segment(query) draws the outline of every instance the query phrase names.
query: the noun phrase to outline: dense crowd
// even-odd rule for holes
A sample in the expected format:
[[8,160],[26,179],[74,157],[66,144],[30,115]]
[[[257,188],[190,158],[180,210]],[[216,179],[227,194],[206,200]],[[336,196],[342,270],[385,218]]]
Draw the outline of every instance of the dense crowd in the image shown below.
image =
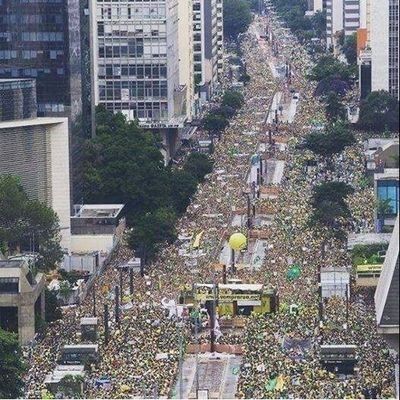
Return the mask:
[[[280,123],[274,137],[288,137],[288,146],[275,150],[275,157],[285,160],[285,172],[279,199],[259,199],[258,206],[268,205],[275,215],[272,225],[264,228],[271,234],[263,267],[258,271],[239,270],[236,276],[247,282],[259,282],[278,290],[282,311],[267,317],[251,316],[244,337],[227,333],[219,339],[224,343],[244,343],[245,352],[237,390],[238,397],[255,398],[293,397],[306,398],[322,398],[367,397],[366,389],[376,388],[380,396],[393,397],[394,372],[392,360],[383,341],[376,335],[372,304],[367,293],[352,291],[348,321],[343,320],[343,300],[333,297],[324,306],[325,324],[320,328],[318,315],[317,270],[324,265],[348,266],[350,261],[343,244],[331,240],[324,257],[320,249],[326,232],[311,230],[306,223],[311,211],[309,202],[312,187],[322,181],[339,180],[350,184],[359,190],[348,200],[353,218],[351,229],[369,231],[373,226],[372,192],[360,186],[364,171],[362,149],[359,144],[348,149],[334,160],[335,169],[329,170],[321,158],[313,171],[305,171],[305,160],[314,158],[311,153],[296,151],[296,144],[308,131],[313,120],[324,121],[323,109],[313,96],[313,88],[303,75],[310,63],[303,49],[295,44],[286,42],[278,63],[288,57],[292,60],[294,73],[292,84],[301,95],[294,124]],[[103,273],[95,280],[96,308],[99,324],[100,364],[91,366],[87,374],[85,396],[89,398],[153,397],[170,395],[177,375],[179,358],[190,336],[190,329],[177,318],[169,318],[161,303],[163,299],[175,300],[186,285],[196,282],[222,281],[222,272],[213,268],[225,242],[234,229],[230,223],[236,210],[246,208],[247,175],[250,169],[249,159],[259,148],[259,141],[265,134],[264,119],[277,89],[288,92],[290,88],[274,78],[265,59],[271,57],[267,45],[262,52],[254,35],[243,40],[242,48],[251,80],[245,90],[245,105],[215,145],[214,170],[201,185],[177,227],[180,237],[193,237],[203,231],[200,250],[192,250],[183,239],[162,248],[156,261],[146,269],[146,276],[135,275],[133,296],[130,294],[128,271],[123,271],[123,288],[121,320],[116,324],[114,308],[115,300],[114,287],[120,283],[120,266],[134,255],[122,242],[118,247]],[[83,304],[64,310],[63,319],[50,325],[44,338],[25,353],[30,366],[26,376],[25,397],[38,399],[42,394],[44,377],[54,369],[62,345],[81,343],[79,323],[81,317],[93,316],[93,297],[89,294]],[[359,368],[358,377],[340,380],[320,367],[318,359],[318,346],[322,343],[345,343],[358,345]],[[293,282],[287,279],[288,264],[294,261],[301,266],[301,277]],[[108,304],[110,312],[110,341],[105,344],[103,304]],[[282,342],[286,339],[310,342],[310,347],[283,349]],[[279,391],[270,391],[267,382],[278,375],[283,375],[284,380]],[[292,304],[300,306],[298,315],[289,314],[284,306]],[[108,379],[112,385],[98,385],[98,379]],[[264,21],[256,18],[255,25]],[[248,228],[240,228],[246,234]],[[203,335],[200,341],[208,340]]]

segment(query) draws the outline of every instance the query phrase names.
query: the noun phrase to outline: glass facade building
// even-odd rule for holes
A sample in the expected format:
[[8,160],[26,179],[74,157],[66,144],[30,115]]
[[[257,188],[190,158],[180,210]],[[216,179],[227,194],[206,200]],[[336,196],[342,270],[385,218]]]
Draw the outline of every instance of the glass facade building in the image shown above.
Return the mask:
[[2,80],[0,78],[0,121],[21,120],[19,119],[34,118],[37,116],[36,88],[35,80],[31,79],[16,79],[12,80],[8,79]]
[[89,19],[85,1],[73,0],[0,0],[0,78],[34,78],[36,81],[38,116],[67,116],[74,120],[82,111],[82,97],[90,100],[90,93],[85,93],[82,87],[82,71],[89,68],[90,64],[84,65],[85,53],[81,52],[82,42],[81,30],[85,28],[89,29],[89,25],[82,18]]
[[389,0],[389,91],[393,97],[399,98],[399,0]]

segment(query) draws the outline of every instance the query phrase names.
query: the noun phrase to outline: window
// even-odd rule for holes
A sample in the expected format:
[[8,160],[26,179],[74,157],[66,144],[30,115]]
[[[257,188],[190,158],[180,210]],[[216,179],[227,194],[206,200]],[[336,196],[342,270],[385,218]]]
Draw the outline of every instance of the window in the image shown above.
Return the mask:
[[391,208],[390,212],[386,213],[385,217],[393,216],[397,216],[399,209],[399,181],[391,180],[387,180],[383,181],[378,181],[377,187],[377,191],[378,199],[383,201],[387,200]]
[[19,291],[19,278],[0,278],[0,293],[18,293]]

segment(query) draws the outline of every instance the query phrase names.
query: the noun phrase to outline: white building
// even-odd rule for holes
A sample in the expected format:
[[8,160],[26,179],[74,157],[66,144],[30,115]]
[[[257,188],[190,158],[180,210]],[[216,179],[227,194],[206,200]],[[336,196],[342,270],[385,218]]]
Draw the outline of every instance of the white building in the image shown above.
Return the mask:
[[385,90],[391,93],[394,97],[399,98],[399,4],[398,0],[381,0],[372,2],[371,11],[371,47],[372,51],[371,64],[372,64],[371,79],[372,91]]
[[97,23],[92,28],[92,32],[97,35],[98,54],[97,59],[97,72],[98,102],[113,112],[122,112],[130,120],[137,120],[140,126],[150,129],[160,134],[166,147],[164,155],[167,162],[172,156],[176,149],[180,133],[185,129],[186,115],[186,87],[181,85],[179,70],[179,25],[178,0],[157,0],[149,2],[138,0],[106,0],[97,2]]
[[223,4],[222,0],[193,0],[193,33],[194,67],[195,81],[199,90],[201,103],[204,103],[210,99],[217,88],[219,73],[222,73],[223,63]]
[[338,34],[343,30],[344,26],[343,0],[326,0],[326,15],[327,21],[326,25],[327,31],[327,46],[330,47],[332,46],[335,47]]
[[23,187],[29,198],[38,200],[45,203],[57,213],[61,230],[61,246],[68,250],[70,246],[70,181],[69,134],[68,119],[55,117],[41,118],[36,118],[36,88],[33,79],[0,80],[0,98],[2,98],[2,111],[0,115],[0,174],[9,174],[19,177]]
[[399,218],[398,216],[390,243],[386,255],[384,264],[375,294],[375,300],[376,316],[378,333],[382,334],[389,343],[398,351],[399,347],[399,266]]
[[350,36],[358,32],[356,31],[360,26],[360,0],[344,0],[344,5],[343,3],[344,9],[344,32],[345,36]]
[[193,4],[192,0],[183,0],[178,2],[179,28],[178,34],[179,38],[179,44],[178,48],[179,52],[179,73],[180,85],[186,88],[186,116],[190,122],[196,112],[195,107],[195,93],[194,70],[194,60],[193,37]]

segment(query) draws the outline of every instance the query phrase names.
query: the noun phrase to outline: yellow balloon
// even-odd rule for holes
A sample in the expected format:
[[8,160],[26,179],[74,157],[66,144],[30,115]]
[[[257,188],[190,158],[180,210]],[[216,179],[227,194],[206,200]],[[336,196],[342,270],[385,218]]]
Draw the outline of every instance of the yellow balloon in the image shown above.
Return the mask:
[[232,235],[229,240],[229,244],[232,249],[237,251],[242,250],[247,247],[247,240],[246,236],[241,233],[236,233]]

